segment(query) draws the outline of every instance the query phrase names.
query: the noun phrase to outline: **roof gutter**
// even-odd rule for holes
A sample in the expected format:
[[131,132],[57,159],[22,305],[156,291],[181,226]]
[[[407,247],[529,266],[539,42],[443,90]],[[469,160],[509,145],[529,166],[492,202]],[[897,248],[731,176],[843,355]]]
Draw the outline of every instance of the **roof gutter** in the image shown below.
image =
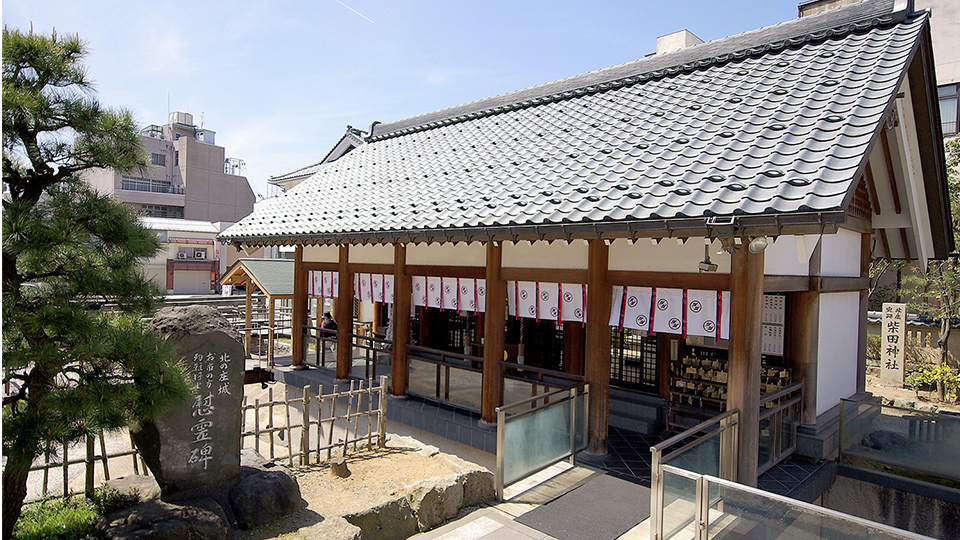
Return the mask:
[[649,239],[705,237],[717,238],[732,237],[780,236],[786,234],[834,234],[846,220],[846,214],[839,210],[783,215],[773,214],[767,215],[733,216],[733,226],[721,227],[712,223],[710,218],[691,218],[551,224],[483,226],[465,228],[415,229],[383,231],[360,231],[321,234],[245,235],[220,235],[219,240],[239,246],[319,245],[332,244],[372,244],[495,241],[572,241],[578,239]]

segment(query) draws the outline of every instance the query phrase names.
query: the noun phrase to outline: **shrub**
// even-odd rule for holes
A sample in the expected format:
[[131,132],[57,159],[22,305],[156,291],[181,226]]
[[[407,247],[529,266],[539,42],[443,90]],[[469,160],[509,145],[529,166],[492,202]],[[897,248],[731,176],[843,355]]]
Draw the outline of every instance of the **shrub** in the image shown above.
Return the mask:
[[109,488],[102,488],[95,491],[92,501],[91,501],[96,511],[99,515],[103,515],[135,505],[140,502],[140,496],[138,492],[130,493],[122,493],[115,489]]
[[14,537],[20,540],[94,540],[98,539],[94,524],[98,516],[96,509],[91,502],[82,497],[73,497],[65,499],[52,499],[37,502],[26,506],[17,522]]
[[935,387],[938,381],[942,381],[946,390],[947,394],[952,393],[956,394],[960,385],[960,376],[954,372],[950,366],[945,364],[934,365],[926,364],[921,367],[907,376],[905,382],[919,396],[919,391],[932,386]]

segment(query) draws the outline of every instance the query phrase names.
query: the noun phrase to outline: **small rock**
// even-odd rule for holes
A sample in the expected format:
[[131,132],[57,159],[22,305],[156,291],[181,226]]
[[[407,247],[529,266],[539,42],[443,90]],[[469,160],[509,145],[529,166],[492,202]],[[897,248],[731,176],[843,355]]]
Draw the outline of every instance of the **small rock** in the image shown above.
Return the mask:
[[104,516],[97,522],[97,528],[108,540],[178,540],[188,538],[192,540],[234,540],[237,536],[235,530],[230,527],[222,508],[212,498],[194,500],[187,504],[177,505],[157,500],[142,503]]
[[246,476],[230,489],[229,498],[232,509],[237,519],[238,526],[242,529],[248,529],[274,520],[299,510],[301,506],[301,493],[296,480],[281,466],[277,470],[263,471]]
[[432,478],[420,482],[409,488],[406,496],[411,508],[416,516],[419,529],[422,532],[437,526],[457,516],[463,504],[463,488],[458,475],[449,475],[444,477]]
[[918,403],[916,407],[917,411],[936,413],[939,408],[935,405],[927,403]]
[[494,499],[496,495],[494,480],[494,475],[488,471],[476,469],[462,473],[463,493],[463,507],[478,506]]
[[893,406],[903,408],[914,408],[917,402],[903,398],[895,398],[893,401]]
[[113,490],[122,495],[138,494],[141,503],[157,499],[159,499],[161,494],[159,486],[153,477],[141,475],[133,475],[112,479],[104,481],[104,490]]
[[327,462],[330,467],[331,474],[336,477],[345,478],[349,477],[351,473],[343,457],[337,457],[331,459]]
[[437,447],[429,445],[425,445],[417,452],[424,457],[432,457],[438,454],[439,450]]
[[881,396],[881,404],[887,406],[893,406],[894,400],[891,398],[885,396]]
[[418,523],[407,499],[402,497],[362,511],[343,516],[348,522],[360,528],[363,538],[383,540],[403,540],[418,532]]

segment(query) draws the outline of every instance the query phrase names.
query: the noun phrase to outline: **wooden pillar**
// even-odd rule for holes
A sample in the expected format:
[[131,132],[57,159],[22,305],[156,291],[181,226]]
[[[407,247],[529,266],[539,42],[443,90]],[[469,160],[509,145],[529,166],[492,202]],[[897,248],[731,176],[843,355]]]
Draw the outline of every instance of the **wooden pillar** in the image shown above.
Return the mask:
[[803,402],[801,408],[801,423],[812,425],[816,423],[816,400],[819,333],[819,301],[820,293],[815,291],[792,293],[788,304],[788,340],[791,367],[794,369],[795,378],[804,382]]
[[335,318],[338,330],[337,335],[337,351],[336,378],[344,380],[349,378],[352,365],[352,345],[354,282],[353,275],[349,269],[349,245],[341,245],[339,251],[339,287]]
[[500,366],[503,356],[506,309],[506,281],[501,277],[502,255],[502,245],[491,241],[486,244],[486,305],[484,331],[484,345],[481,406],[481,416],[483,421],[490,423],[496,422],[496,408],[501,405],[502,395],[502,374]]
[[584,327],[581,323],[567,321],[563,323],[564,346],[563,357],[563,367],[565,372],[578,375],[583,375],[583,368],[584,342],[585,336]]
[[[866,392],[866,361],[867,339],[867,313],[869,309],[869,289],[864,289],[860,291],[860,298],[858,344],[857,367],[857,393]],[[869,270],[871,262],[871,241],[872,235],[869,233],[863,233],[861,239],[861,278],[865,278],[869,284]]]
[[[306,351],[303,326],[307,323],[307,273],[303,268],[303,245],[298,245],[295,250],[294,269],[294,287],[292,303],[292,366],[303,366]],[[268,350],[272,351],[273,347],[272,341]],[[273,326],[272,314],[269,325]],[[274,306],[271,300],[271,311]]]
[[730,288],[731,295],[729,372],[727,405],[728,411],[735,408],[740,411],[738,430],[737,472],[738,482],[756,487],[758,474],[759,415],[761,359],[761,336],[764,253],[755,254],[750,252],[745,238],[744,244],[732,255]]
[[373,302],[373,310],[371,326],[371,336],[374,336],[376,334],[379,327],[382,326],[382,319],[381,315],[382,303],[378,302]]
[[[245,327],[248,329],[252,328],[252,293],[254,286],[253,281],[248,275],[245,284],[245,290],[246,294],[245,303]],[[247,329],[244,339],[245,351],[247,356],[251,356],[251,349],[252,331]]]
[[[267,296],[268,308],[268,365],[274,366],[275,336],[275,298],[271,296]],[[297,356],[294,355],[294,363]],[[302,361],[303,355],[299,355]],[[297,328],[295,324],[293,328]],[[293,335],[297,335],[295,331]],[[294,365],[298,365],[295,362]]]
[[471,353],[474,356],[483,356],[482,350],[483,350],[482,344],[484,340],[485,317],[483,312],[474,312],[475,321],[474,328],[473,342],[480,345],[472,348]]
[[431,312],[429,308],[425,306],[419,307],[418,342],[419,346],[426,347],[430,347],[430,324]]
[[406,347],[410,334],[410,310],[412,281],[410,276],[406,275],[405,263],[406,259],[406,249],[404,244],[394,244],[394,300],[392,318],[392,364],[391,393],[398,396],[406,394],[408,383],[408,366],[406,352]]
[[587,451],[593,454],[607,454],[609,410],[610,354],[610,334],[609,321],[612,298],[612,291],[607,279],[609,248],[603,240],[594,239],[589,241],[589,258],[587,276],[587,312],[585,362],[585,377],[590,386],[588,423],[589,435]]

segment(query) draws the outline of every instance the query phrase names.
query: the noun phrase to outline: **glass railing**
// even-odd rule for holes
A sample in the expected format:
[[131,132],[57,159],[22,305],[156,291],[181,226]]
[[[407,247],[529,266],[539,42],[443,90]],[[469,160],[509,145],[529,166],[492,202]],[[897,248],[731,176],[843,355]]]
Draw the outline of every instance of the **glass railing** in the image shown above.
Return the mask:
[[482,370],[482,358],[412,345],[407,345],[408,377],[407,393],[414,396],[478,412],[481,406]]
[[651,538],[666,539],[678,537],[688,537],[695,524],[701,501],[714,500],[718,494],[701,494],[696,479],[705,474],[732,480],[736,478],[737,435],[739,410],[733,409],[695,426],[651,448],[651,491],[650,508]]
[[575,454],[586,446],[589,387],[586,383],[580,383],[575,386],[557,390],[497,408],[497,461],[495,480],[498,499],[502,500],[505,487],[568,458],[573,462]]
[[316,366],[321,368],[336,369],[337,345],[337,330],[327,329],[315,326],[304,326],[305,361],[312,355]]
[[960,459],[944,459],[944,456],[960,456],[960,416],[945,412],[936,413],[883,405],[879,403],[842,400],[840,419],[840,461],[854,465],[867,466],[877,464],[907,472],[919,473],[941,479],[960,481]]
[[559,389],[572,387],[586,380],[583,376],[528,365],[524,365],[512,362],[502,361],[500,363],[502,378],[502,402],[509,404],[542,394],[548,393]]
[[391,370],[392,350],[392,341],[370,332],[364,334],[352,333],[352,356],[351,377],[364,380],[376,378],[380,375],[389,375]]
[[800,418],[803,395],[803,382],[801,381],[762,396],[760,401],[758,473],[762,474],[791,455],[796,447],[796,433]]
[[[703,540],[714,538],[790,538],[870,540],[877,538],[906,539],[927,539],[927,537],[767,492],[713,476],[698,474],[665,464],[662,471],[672,484],[681,487],[674,490],[676,497],[670,504],[678,509],[666,514],[665,526],[669,534],[655,538],[684,538]],[[683,520],[675,520],[675,516],[681,516]]]

